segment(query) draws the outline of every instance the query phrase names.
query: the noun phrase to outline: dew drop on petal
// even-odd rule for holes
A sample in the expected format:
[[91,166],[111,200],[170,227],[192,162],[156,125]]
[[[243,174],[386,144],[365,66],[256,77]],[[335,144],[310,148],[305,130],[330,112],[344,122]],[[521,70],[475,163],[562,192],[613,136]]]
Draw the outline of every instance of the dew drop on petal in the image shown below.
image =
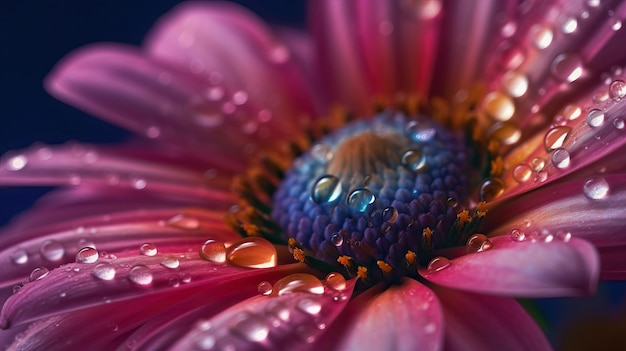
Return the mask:
[[508,71],[502,78],[502,85],[505,90],[510,97],[518,98],[522,96],[527,92],[529,85],[528,80],[526,76],[520,73],[513,71]]
[[479,193],[480,201],[484,201],[488,202],[493,200],[500,196],[504,192],[505,186],[501,179],[497,178],[486,178],[482,183],[480,187]]
[[139,285],[148,285],[152,283],[153,277],[152,270],[148,266],[140,264],[132,267],[129,273],[129,280]]
[[572,236],[573,235],[569,232],[564,231],[560,231],[555,234],[556,238],[564,242],[568,242],[571,240]]
[[554,166],[560,169],[563,169],[569,167],[571,161],[569,152],[565,149],[563,148],[559,148],[553,151],[555,152],[552,155],[551,159]]
[[512,100],[506,95],[499,91],[495,91],[486,95],[483,100],[483,108],[487,115],[493,119],[499,121],[506,121],[510,119],[514,115],[515,111],[515,106]]
[[13,263],[21,265],[27,263],[29,258],[27,252],[23,249],[18,249],[12,253],[10,257]]
[[348,206],[357,211],[361,212],[365,212],[370,204],[374,203],[375,199],[375,195],[369,190],[364,188],[360,188],[353,191],[349,194],[347,198],[347,202]]
[[115,267],[112,265],[107,263],[103,263],[95,266],[92,272],[92,275],[97,278],[103,280],[111,280],[115,278],[116,272]]
[[613,120],[613,126],[617,129],[621,130],[624,129],[625,125],[625,123],[623,119],[618,117]]
[[167,268],[174,269],[178,268],[180,264],[179,260],[175,258],[171,257],[167,257],[169,258],[165,258],[161,263],[161,265]]
[[617,18],[613,18],[609,20],[609,22],[610,28],[614,31],[619,31],[622,27],[622,20],[621,20]]
[[258,284],[257,289],[260,295],[270,295],[272,292],[272,285],[271,283],[266,281],[263,281]]
[[539,49],[544,49],[548,47],[552,42],[554,34],[551,28],[545,25],[535,24],[530,30],[530,39],[534,46]]
[[227,249],[226,256],[226,260],[230,263],[237,266],[252,268],[266,268],[275,267],[277,263],[277,253],[275,247],[268,240],[258,237],[248,237],[234,243]]
[[62,259],[65,253],[65,250],[63,246],[60,242],[53,240],[46,240],[42,245],[40,249],[41,254],[46,260],[53,261],[57,261]]
[[38,280],[39,280],[45,277],[50,273],[48,269],[44,267],[37,267],[30,273],[29,277],[29,281],[32,282]]
[[157,249],[155,245],[151,243],[145,243],[140,246],[140,252],[142,255],[149,256],[155,256],[157,253]]
[[529,180],[532,174],[532,170],[528,165],[524,164],[518,164],[513,170],[513,179],[519,183],[521,183],[525,182]]
[[76,255],[76,262],[79,263],[84,263],[89,264],[94,263],[98,260],[99,256],[98,252],[95,248],[91,247],[82,247],[84,248],[80,249]]
[[246,312],[245,312],[235,317],[235,321],[231,329],[234,334],[249,341],[256,342],[262,342],[269,336],[269,326],[259,317]]
[[224,242],[218,241],[211,239],[207,239],[202,245],[200,249],[200,256],[206,260],[216,263],[222,263],[226,262],[226,248]]
[[536,157],[538,158],[533,158],[531,161],[531,167],[532,167],[534,171],[538,172],[542,170],[545,166],[545,162],[542,158]]
[[498,122],[493,124],[488,130],[488,135],[506,145],[511,145],[517,143],[521,137],[522,134],[520,128],[514,123],[510,121],[506,121],[504,122]]
[[493,245],[487,236],[483,234],[474,234],[467,240],[466,245],[466,250],[468,254],[486,251],[492,248]]
[[569,104],[562,109],[561,114],[568,120],[574,120],[581,116],[582,114],[582,110],[578,105],[570,104]]
[[295,292],[306,292],[319,295],[324,293],[324,285],[318,278],[313,275],[305,273],[296,273],[285,277],[277,281],[274,285],[273,290],[273,294],[279,296]]
[[515,241],[520,242],[525,240],[526,236],[524,232],[522,230],[518,229],[513,229],[512,231],[511,229],[510,236],[513,241]]
[[438,256],[434,258],[428,263],[427,269],[427,273],[434,273],[442,270],[450,266],[451,265],[451,261],[447,258],[442,256]]
[[573,17],[569,17],[571,18],[566,19],[563,24],[561,28],[563,32],[563,33],[568,34],[575,32],[578,26],[577,18]]
[[603,111],[598,109],[593,109],[588,112],[587,117],[586,119],[588,124],[592,127],[598,127],[600,126],[604,123],[605,115]]
[[324,163],[328,161],[332,158],[333,154],[331,147],[325,144],[315,144],[311,149],[311,154],[314,158],[320,162]]
[[556,126],[558,127],[551,128],[546,134],[544,138],[544,145],[545,149],[549,152],[558,148],[562,147],[564,142],[569,134],[573,128],[566,126]]
[[16,155],[18,156],[11,157],[7,162],[7,166],[8,170],[14,171],[18,171],[22,169],[27,165],[28,161],[26,156],[22,155]]
[[607,181],[603,177],[597,176],[598,177],[593,177],[586,180],[583,186],[583,191],[584,195],[590,199],[594,200],[598,200],[603,199],[607,197],[609,192],[609,185]]
[[179,214],[168,219],[165,223],[168,226],[181,229],[192,230],[198,229],[200,226],[200,222],[197,218],[182,214]]
[[613,100],[618,101],[625,97],[626,95],[626,82],[622,80],[615,80],[610,84],[609,89],[609,95]]
[[555,78],[565,82],[571,83],[577,80],[582,76],[583,72],[583,64],[581,59],[579,55],[567,53],[557,55],[552,62],[551,67],[551,72]]
[[340,197],[342,190],[341,182],[338,178],[332,175],[326,175],[321,177],[317,180],[313,186],[311,193],[311,198],[314,202],[318,204],[329,203],[336,201]]
[[403,153],[401,160],[402,164],[407,168],[413,171],[418,171],[423,169],[426,165],[426,158],[424,154],[419,150],[415,149],[411,149]]
[[345,277],[341,274],[337,272],[331,272],[326,276],[325,281],[326,286],[330,289],[337,291],[342,291],[346,289],[347,285]]
[[307,297],[300,299],[297,303],[297,308],[304,312],[309,314],[312,315],[316,315],[320,313],[322,309],[322,305],[317,301]]

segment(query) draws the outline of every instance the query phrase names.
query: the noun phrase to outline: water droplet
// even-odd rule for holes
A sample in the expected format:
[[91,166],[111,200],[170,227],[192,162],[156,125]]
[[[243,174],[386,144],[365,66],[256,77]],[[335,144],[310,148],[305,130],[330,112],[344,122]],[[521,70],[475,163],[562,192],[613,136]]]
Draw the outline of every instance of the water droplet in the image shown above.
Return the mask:
[[348,195],[347,200],[347,204],[352,208],[360,212],[365,212],[370,204],[374,203],[375,199],[375,195],[369,190],[364,188],[360,188],[353,191]]
[[505,186],[501,179],[497,178],[487,178],[481,184],[479,193],[480,197],[480,201],[484,201],[488,202],[493,200],[500,196],[504,192]]
[[532,174],[532,170],[528,165],[524,164],[519,164],[514,168],[513,173],[513,179],[519,183],[521,183],[525,182],[529,180]]
[[567,19],[566,19],[563,24],[561,28],[562,28],[563,33],[568,34],[575,32],[578,26],[577,18],[571,17]]
[[137,265],[132,267],[129,273],[129,279],[133,282],[140,285],[148,285],[152,283],[153,277],[152,270],[148,266],[144,265]]
[[590,199],[594,200],[598,200],[606,198],[609,192],[609,185],[607,181],[603,177],[597,176],[598,177],[593,177],[586,180],[583,186],[583,191],[584,195]]
[[27,263],[29,258],[28,257],[28,253],[23,249],[18,249],[12,253],[10,257],[11,257],[11,259],[15,264],[19,264],[19,265]]
[[272,292],[272,285],[271,283],[266,281],[261,281],[263,282],[259,283],[257,288],[260,295],[270,295]]
[[540,49],[544,49],[548,47],[552,42],[554,34],[551,28],[545,25],[535,24],[530,30],[530,37],[531,41],[536,48]]
[[590,8],[596,8],[600,6],[601,4],[601,0],[586,0],[585,4]]
[[401,161],[404,166],[409,169],[413,171],[419,171],[423,169],[426,165],[426,156],[420,150],[412,149],[405,152],[402,156]]
[[116,271],[113,265],[107,263],[103,263],[95,266],[92,272],[92,275],[99,279],[104,280],[111,280],[115,278],[116,272]]
[[442,270],[450,266],[451,262],[448,258],[440,256],[437,256],[430,261],[427,267],[427,273],[431,274]]
[[569,167],[570,163],[570,156],[569,152],[565,149],[564,148],[560,148],[553,151],[555,152],[552,155],[551,159],[554,166],[560,169],[563,169]]
[[605,115],[603,111],[598,109],[593,109],[588,112],[587,117],[587,123],[592,127],[598,127],[602,125],[604,123]]
[[611,18],[608,22],[610,26],[610,28],[614,31],[619,31],[622,27],[622,23],[624,22],[618,18]]
[[311,155],[320,162],[324,163],[328,161],[332,158],[333,155],[331,147],[325,144],[315,144],[311,149]]
[[341,233],[337,232],[331,235],[331,239],[330,239],[332,244],[337,247],[342,245],[344,241],[343,239],[343,235]]
[[562,147],[564,142],[569,134],[573,128],[566,126],[556,126],[558,127],[551,128],[546,134],[544,138],[544,145],[545,149],[549,152],[555,149]]
[[11,157],[7,162],[7,166],[8,170],[14,171],[18,171],[22,169],[27,165],[28,161],[26,156],[22,155],[16,155],[18,156]]
[[79,250],[76,256],[76,262],[79,263],[84,263],[89,264],[94,263],[98,260],[99,256],[98,252],[95,248],[91,247],[83,247],[83,248]]
[[274,284],[273,295],[281,296],[287,294],[295,292],[306,292],[319,295],[324,293],[324,287],[322,282],[316,277],[310,274],[304,273],[296,273],[285,277],[279,280]]
[[155,245],[151,243],[145,243],[140,246],[140,252],[142,255],[149,256],[155,256],[157,253],[157,249]]
[[613,126],[617,129],[624,129],[625,125],[625,123],[623,119],[618,117],[613,120]]
[[197,218],[189,216],[183,214],[179,214],[168,219],[165,223],[168,226],[181,229],[192,230],[198,229],[200,226],[200,222]]
[[614,101],[618,101],[625,97],[626,95],[626,83],[622,80],[615,80],[610,84],[609,89],[609,95]]
[[29,281],[32,282],[38,280],[39,280],[45,277],[50,273],[48,269],[44,267],[37,267],[30,273],[29,277]]
[[486,95],[483,101],[483,108],[486,114],[491,118],[498,121],[506,121],[510,119],[514,115],[515,111],[515,106],[512,100],[506,95],[499,91],[495,91]]
[[536,157],[538,158],[533,158],[531,161],[531,167],[532,167],[534,171],[538,172],[542,170],[545,166],[545,162],[542,158]]
[[317,301],[310,298],[304,298],[300,299],[297,303],[297,308],[304,312],[305,312],[312,315],[316,315],[320,313],[322,309],[322,305]]
[[65,250],[62,244],[57,241],[53,240],[46,240],[42,245],[40,251],[42,255],[46,260],[53,261],[58,261],[62,259],[65,253]]
[[347,285],[345,277],[341,274],[336,272],[332,272],[327,275],[325,279],[325,283],[328,288],[333,290],[336,291],[342,291],[346,289]]
[[506,145],[510,145],[514,144],[520,140],[522,133],[518,126],[514,123],[510,121],[506,121],[504,122],[499,122],[495,123],[488,129],[488,133],[489,137],[498,140]]
[[572,235],[570,232],[560,231],[556,233],[556,238],[564,242],[568,242],[571,240],[572,236]]
[[466,250],[468,254],[486,251],[493,247],[493,245],[486,235],[482,234],[474,234],[467,240],[466,245]]
[[566,119],[571,121],[576,119],[582,115],[582,110],[579,106],[570,104],[564,107],[561,113]]
[[326,175],[319,178],[315,183],[312,189],[311,196],[312,200],[317,204],[330,203],[336,201],[340,197],[342,190],[341,182],[338,178],[332,175]]
[[218,263],[220,264],[226,262],[226,248],[224,243],[222,242],[211,239],[207,239],[202,245],[200,249],[200,256],[205,259],[211,262]]
[[567,82],[571,83],[575,81],[581,77],[583,73],[583,64],[581,59],[578,55],[572,54],[566,53],[568,54],[560,54],[556,56],[552,62],[551,67],[551,71],[555,78]]
[[157,138],[161,135],[161,131],[159,127],[155,126],[151,126],[146,129],[145,133],[147,137],[153,139]]
[[174,269],[178,268],[180,264],[179,260],[175,258],[171,257],[167,257],[169,258],[165,258],[161,263],[161,265],[167,268]]
[[262,342],[268,337],[269,333],[269,327],[260,317],[244,312],[237,316],[236,315],[236,320],[231,329],[233,333],[249,341],[256,342]]
[[393,223],[397,220],[398,216],[398,212],[396,208],[394,207],[385,207],[382,212],[382,216],[383,220],[389,222],[389,223]]
[[502,78],[502,85],[507,93],[512,97],[518,98],[524,95],[528,91],[529,83],[527,77],[523,74],[513,71],[508,71]]
[[145,179],[139,178],[135,178],[131,179],[131,184],[135,189],[139,190],[144,189],[147,185],[147,183]]
[[525,240],[526,237],[524,232],[518,229],[513,229],[512,231],[511,229],[510,236],[513,241],[515,241],[520,242]]
[[277,262],[277,253],[275,248],[268,240],[258,237],[248,237],[234,243],[227,249],[226,258],[228,262],[234,265],[251,268],[268,268],[276,266]]
[[506,38],[508,38],[514,35],[517,30],[517,23],[511,20],[507,20],[502,27],[500,31],[501,35]]
[[246,103],[248,99],[248,95],[247,92],[241,90],[235,92],[232,97],[232,100],[235,105],[242,105]]

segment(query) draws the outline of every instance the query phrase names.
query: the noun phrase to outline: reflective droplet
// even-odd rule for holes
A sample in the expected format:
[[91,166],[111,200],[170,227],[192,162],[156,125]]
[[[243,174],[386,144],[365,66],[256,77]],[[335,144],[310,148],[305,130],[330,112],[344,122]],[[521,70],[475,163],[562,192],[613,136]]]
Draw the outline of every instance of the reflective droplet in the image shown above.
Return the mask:
[[514,168],[513,173],[513,179],[519,183],[521,183],[525,182],[529,180],[532,174],[532,170],[528,165],[524,164],[519,164]]
[[526,76],[520,73],[513,71],[508,71],[502,78],[502,85],[505,90],[511,97],[518,98],[522,96],[527,92],[529,84],[528,80]]
[[319,295],[324,293],[324,285],[318,278],[313,275],[305,273],[295,273],[278,280],[274,285],[273,290],[273,295],[280,296],[291,293],[298,292],[306,292]]
[[493,200],[500,196],[504,192],[505,186],[501,179],[497,178],[486,178],[482,183],[479,191],[480,201],[484,201],[488,202]]
[[310,298],[304,298],[300,299],[297,303],[297,308],[304,312],[309,314],[312,315],[316,315],[320,313],[322,309],[322,305],[317,301]]
[[342,190],[341,182],[337,177],[330,175],[326,175],[319,178],[315,183],[312,188],[311,197],[314,202],[318,204],[329,203],[336,201],[340,197]]
[[396,208],[394,207],[385,207],[382,212],[382,216],[383,220],[390,223],[393,223],[397,220],[398,216],[398,212]]
[[617,129],[624,129],[625,125],[625,123],[623,119],[618,117],[613,120],[613,126]]
[[526,237],[524,232],[518,229],[513,229],[512,231],[511,229],[510,236],[513,241],[515,241],[520,242],[525,240]]
[[177,228],[181,229],[192,230],[198,229],[200,226],[200,222],[197,218],[189,216],[183,214],[179,214],[168,219],[165,223],[168,226]]
[[578,26],[577,18],[571,17],[567,19],[566,19],[561,28],[562,28],[563,33],[568,34],[575,32]]
[[582,114],[582,110],[579,106],[570,104],[564,107],[561,113],[568,120],[574,120],[581,116]]
[[610,18],[608,22],[610,26],[610,28],[614,31],[619,31],[622,27],[622,20],[621,20],[617,18]]
[[450,266],[451,262],[448,258],[440,256],[437,256],[430,261],[427,267],[427,273],[434,273],[442,270]]
[[626,82],[622,80],[615,80],[610,84],[609,89],[609,95],[613,100],[618,101],[625,97],[626,95]]
[[45,277],[50,273],[48,269],[44,267],[39,267],[35,269],[30,273],[29,277],[29,281],[32,282],[38,280],[39,280]]
[[226,258],[229,263],[238,266],[253,268],[268,268],[276,266],[277,262],[277,253],[275,248],[268,240],[258,237],[248,237],[234,243],[227,249]]
[[22,169],[27,165],[28,161],[26,156],[22,155],[19,155],[9,158],[6,165],[7,165],[8,170],[14,171],[18,171]]
[[169,258],[165,258],[161,263],[161,265],[167,268],[174,269],[178,268],[180,264],[179,260],[175,258],[171,257],[167,257]]
[[343,245],[344,239],[343,241],[343,236],[341,233],[337,232],[332,234],[330,239],[332,244],[337,247]]
[[499,122],[495,123],[488,129],[488,133],[489,137],[497,140],[506,145],[511,145],[517,143],[521,137],[522,133],[518,126],[514,123],[510,121],[506,121],[504,122]]
[[365,212],[370,204],[374,203],[375,199],[375,195],[369,190],[364,188],[360,188],[353,191],[348,195],[347,199],[347,203],[351,208],[360,212]]
[[513,21],[509,20],[504,23],[504,24],[501,29],[500,32],[503,37],[508,38],[514,35],[517,29],[517,23]]
[[498,121],[506,121],[510,119],[514,115],[515,111],[515,106],[512,100],[506,95],[499,91],[495,91],[486,95],[483,100],[483,108],[486,114],[491,118]]
[[609,192],[609,185],[607,181],[603,177],[597,176],[598,177],[593,177],[586,180],[583,186],[583,191],[584,195],[590,199],[594,200],[598,200],[603,199],[607,197]]
[[140,252],[142,255],[149,256],[155,256],[157,253],[157,249],[155,245],[151,243],[145,243],[140,246]]
[[137,265],[132,267],[129,273],[129,280],[137,284],[142,285],[148,285],[152,283],[153,277],[152,270],[148,266],[144,265]]
[[346,289],[347,285],[346,279],[345,278],[342,274],[335,272],[331,272],[326,276],[325,281],[326,286],[330,289],[337,291],[342,291]]
[[552,62],[551,67],[551,71],[555,78],[570,83],[575,81],[581,77],[583,73],[583,64],[581,59],[578,55],[572,54],[561,54],[556,56]]
[[92,272],[92,275],[97,278],[103,280],[111,280],[115,278],[116,272],[115,267],[112,265],[107,263],[103,263],[95,266]]
[[546,134],[544,138],[544,145],[545,149],[549,152],[555,149],[562,147],[564,142],[569,134],[573,128],[566,126],[556,126],[558,127],[551,128]]
[[265,340],[269,334],[269,328],[267,324],[259,317],[255,315],[248,313],[242,313],[236,317],[235,316],[236,320],[231,329],[234,334],[239,336],[249,341],[256,342],[261,342]]
[[486,235],[482,234],[474,234],[467,240],[466,245],[466,250],[468,254],[486,251],[493,247],[493,245]]
[[315,144],[311,149],[311,155],[320,162],[324,163],[328,161],[332,158],[333,155],[332,150],[328,145],[324,144]]
[[42,245],[40,251],[42,255],[46,260],[53,261],[58,261],[62,259],[65,253],[65,250],[62,244],[57,241],[53,240],[46,240]]
[[12,253],[10,257],[11,257],[12,262],[19,265],[27,263],[29,258],[28,259],[28,254],[25,250],[21,249],[18,249]]
[[222,263],[226,262],[226,248],[224,243],[216,240],[208,239],[202,245],[200,249],[200,256],[205,259],[211,262],[218,263]]
[[135,189],[139,190],[143,189],[147,186],[147,182],[145,179],[139,178],[135,178],[131,179],[131,184]]
[[571,240],[572,236],[573,235],[569,232],[560,231],[555,234],[556,238],[564,242],[568,242]]
[[593,109],[588,112],[587,117],[587,123],[592,127],[598,127],[602,125],[604,123],[605,115],[603,111],[598,109]]
[[569,152],[565,149],[564,148],[560,148],[553,151],[555,152],[552,155],[551,159],[554,166],[560,169],[563,169],[569,167],[570,163],[570,156]]
[[412,149],[405,152],[402,156],[401,161],[404,166],[409,169],[413,171],[417,171],[421,170],[425,167],[426,163],[426,157],[420,150]]
[[259,282],[257,289],[260,295],[270,295],[272,292],[272,285],[270,282],[264,281],[260,283]]
[[91,247],[83,247],[83,248],[79,250],[76,256],[76,262],[79,263],[84,263],[89,264],[94,263],[98,260],[99,256],[98,252],[95,248]]
[[530,39],[534,46],[539,49],[544,49],[548,47],[552,42],[554,34],[551,28],[547,26],[537,24],[530,28]]
[[538,172],[542,170],[545,166],[545,162],[542,158],[536,157],[538,158],[533,158],[531,161],[531,167],[532,167],[534,171]]

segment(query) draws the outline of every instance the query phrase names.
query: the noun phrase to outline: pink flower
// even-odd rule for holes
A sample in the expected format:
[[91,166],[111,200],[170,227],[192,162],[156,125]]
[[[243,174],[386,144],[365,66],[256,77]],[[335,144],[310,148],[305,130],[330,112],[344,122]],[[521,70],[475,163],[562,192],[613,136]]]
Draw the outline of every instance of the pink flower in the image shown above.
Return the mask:
[[49,185],[61,187],[11,223],[0,236],[1,285],[6,300],[0,315],[0,344],[12,350],[209,349],[319,349],[412,350],[416,349],[539,350],[551,348],[542,333],[513,297],[577,296],[592,293],[599,278],[624,279],[624,210],[626,187],[621,151],[626,140],[623,116],[626,81],[621,65],[626,4],[619,1],[395,1],[319,1],[310,4],[311,33],[269,27],[242,8],[226,3],[186,3],[160,20],[141,49],[117,44],[95,44],[68,55],[51,73],[45,84],[54,96],[138,134],[138,140],[121,145],[40,145],[4,156],[0,165],[1,185]]

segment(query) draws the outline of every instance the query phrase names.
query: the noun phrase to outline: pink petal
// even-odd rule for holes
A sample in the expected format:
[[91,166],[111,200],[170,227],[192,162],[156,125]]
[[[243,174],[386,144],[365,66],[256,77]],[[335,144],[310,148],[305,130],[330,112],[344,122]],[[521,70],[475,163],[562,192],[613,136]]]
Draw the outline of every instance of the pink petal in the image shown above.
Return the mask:
[[489,250],[452,259],[450,265],[437,271],[420,270],[420,274],[430,281],[444,286],[476,292],[522,297],[542,297],[584,295],[592,293],[595,289],[599,272],[598,256],[593,246],[586,242],[578,239],[566,241],[556,239],[550,242],[529,240],[518,242],[506,235],[489,239],[494,246]]
[[549,343],[536,323],[514,299],[505,297],[489,296],[454,290],[441,287],[433,287],[442,307],[445,324],[445,345],[444,350],[450,351],[463,350],[537,350],[551,350]]
[[601,269],[600,279],[605,280],[626,280],[626,256],[624,253],[626,249],[626,245],[616,245],[614,246],[597,248],[600,256]]
[[353,321],[342,334],[338,341],[337,350],[438,350],[441,346],[445,328],[441,307],[439,301],[431,290],[417,281],[410,279],[403,279],[401,286],[394,285],[368,300]]
[[214,348],[218,349],[230,346],[239,350],[257,350],[261,349],[274,350],[282,349],[287,350],[304,350],[312,348],[312,344],[316,339],[323,337],[323,333],[345,307],[354,287],[354,281],[350,281],[345,291],[339,292],[328,291],[321,295],[303,292],[296,292],[276,297],[259,296],[245,301],[232,307],[212,318],[203,324],[199,324],[176,344],[173,349],[190,349],[195,345],[202,345],[207,348]]

